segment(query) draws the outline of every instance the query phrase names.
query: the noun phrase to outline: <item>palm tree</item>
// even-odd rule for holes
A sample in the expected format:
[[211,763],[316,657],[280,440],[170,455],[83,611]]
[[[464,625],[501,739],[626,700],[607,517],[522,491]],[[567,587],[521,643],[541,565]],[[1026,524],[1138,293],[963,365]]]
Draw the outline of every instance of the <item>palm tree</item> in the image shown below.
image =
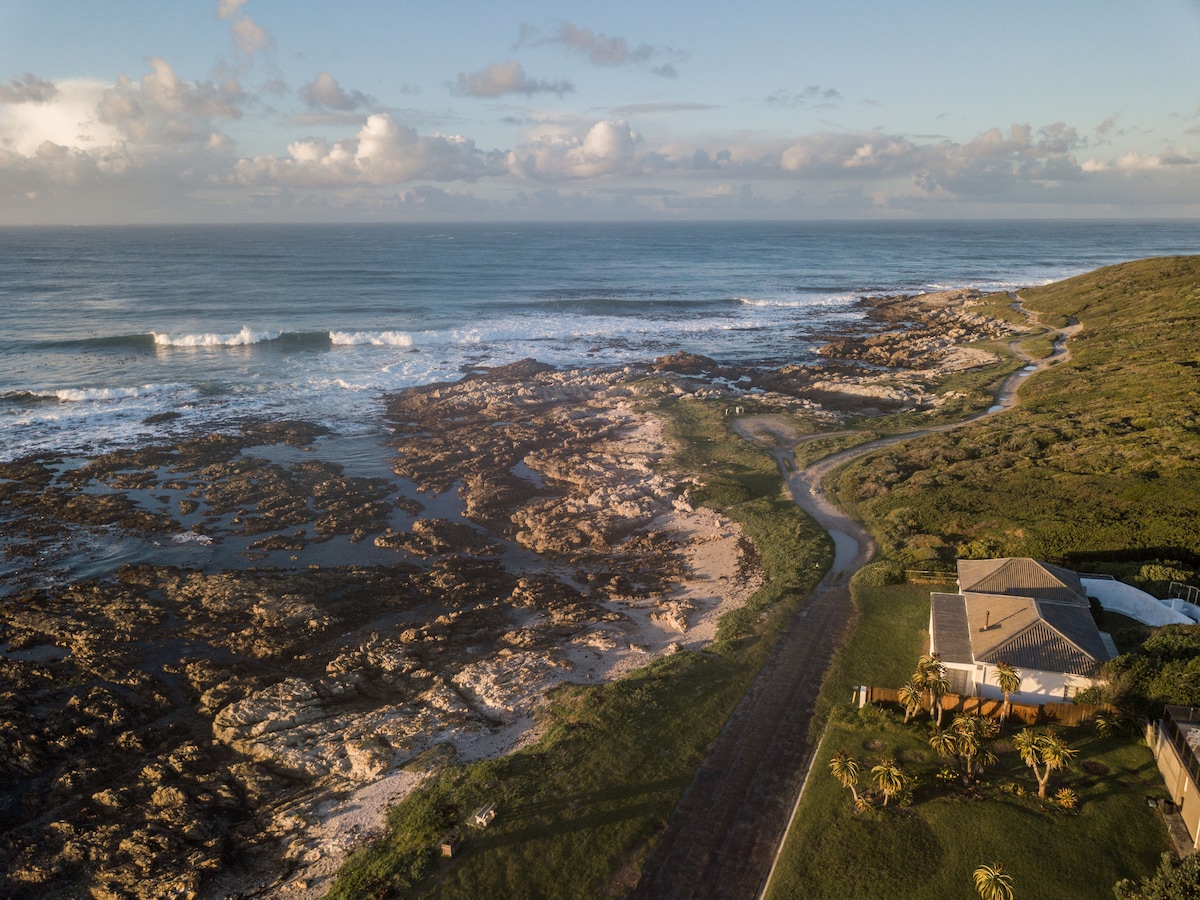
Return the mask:
[[937,674],[931,677],[927,683],[932,698],[931,715],[936,707],[936,723],[940,728],[944,710],[941,699],[950,691],[951,685],[942,668]]
[[[1039,784],[1038,796],[1045,800],[1050,776],[1054,770],[1067,768],[1077,751],[1073,749],[1050,728],[1041,734],[1037,734],[1027,727],[1014,737],[1014,746],[1020,754],[1023,761],[1032,769]],[[1045,768],[1039,768],[1039,764]]]
[[1012,878],[1004,870],[1003,863],[997,862],[994,866],[982,865],[975,869],[973,875],[974,885],[982,900],[1013,900],[1014,894]]
[[832,757],[829,764],[832,775],[844,786],[851,790],[855,805],[859,805],[859,797],[856,788],[860,775],[860,764],[842,747]]
[[888,804],[890,798],[902,792],[907,785],[909,779],[893,758],[882,758],[879,763],[871,769],[872,776],[884,798],[884,807]]
[[1000,719],[1000,725],[1003,726],[1011,710],[1011,695],[1019,690],[1021,682],[1021,677],[1017,669],[1005,662],[1001,662],[996,665],[996,675],[997,683],[1004,695],[1004,703]]
[[957,743],[954,733],[948,729],[943,730],[935,727],[932,732],[929,742],[932,749],[942,757],[953,757],[957,756]]
[[922,709],[924,702],[922,689],[911,679],[899,689],[899,702],[904,706],[906,713],[904,722],[908,723],[913,715]]
[[990,719],[973,714],[956,716],[950,728],[942,730],[935,727],[930,739],[930,745],[940,756],[956,758],[963,784],[970,785],[986,767],[995,763],[998,757],[987,747],[986,742],[997,735],[1000,727]]
[[924,655],[919,658],[912,680],[915,685],[929,695],[930,711],[931,718],[936,717],[937,724],[940,728],[942,714],[941,699],[950,689],[950,683],[945,674],[945,666],[937,656]]

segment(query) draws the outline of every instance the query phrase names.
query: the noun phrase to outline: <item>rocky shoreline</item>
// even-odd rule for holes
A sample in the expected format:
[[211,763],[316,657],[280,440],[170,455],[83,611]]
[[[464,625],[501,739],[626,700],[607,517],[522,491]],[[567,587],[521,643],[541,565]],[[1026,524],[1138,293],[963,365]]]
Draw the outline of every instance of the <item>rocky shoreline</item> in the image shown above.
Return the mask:
[[[560,371],[531,361],[469,373],[459,382],[412,389],[385,399],[386,436],[376,459],[358,469],[321,450],[338,439],[305,422],[248,422],[237,432],[77,459],[42,456],[0,464],[0,534],[8,573],[0,603],[0,843],[5,892],[48,897],[318,896],[345,853],[380,827],[384,810],[427,772],[450,761],[496,755],[533,738],[536,707],[557,682],[611,679],[664,653],[709,643],[721,614],[743,603],[761,582],[754,549],[734,523],[687,500],[699,475],[674,473],[662,423],[650,410],[664,398],[749,402],[806,419],[815,428],[837,427],[845,417],[938,407],[929,378],[991,360],[962,343],[1002,336],[1009,327],[970,312],[977,294],[955,293],[872,302],[873,332],[826,347],[827,365],[759,370],[680,353],[636,369]],[[82,547],[117,539],[133,542],[132,560],[109,573],[78,568]]]

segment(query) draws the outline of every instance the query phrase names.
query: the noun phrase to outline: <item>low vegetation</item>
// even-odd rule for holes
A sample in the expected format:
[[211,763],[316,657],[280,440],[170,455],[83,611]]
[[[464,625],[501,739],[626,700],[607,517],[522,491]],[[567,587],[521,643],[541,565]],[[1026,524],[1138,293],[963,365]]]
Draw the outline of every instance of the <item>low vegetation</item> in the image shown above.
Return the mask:
[[[834,486],[842,504],[866,521],[882,552],[853,582],[859,622],[827,678],[821,701],[828,727],[767,897],[830,898],[1009,896],[1055,900],[1117,895],[1129,898],[1179,896],[1180,883],[1195,891],[1195,862],[1157,864],[1169,844],[1161,816],[1146,801],[1166,797],[1165,787],[1139,731],[1138,713],[1169,702],[1200,703],[1200,626],[1151,629],[1105,613],[1123,655],[1109,666],[1113,688],[1090,699],[1115,701],[1125,708],[1090,725],[1052,730],[1009,726],[996,735],[955,735],[955,724],[937,731],[927,712],[849,706],[853,684],[874,684],[925,692],[910,673],[927,646],[928,593],[938,585],[903,583],[906,568],[952,570],[957,557],[1032,556],[1086,571],[1110,573],[1161,595],[1171,581],[1196,583],[1200,554],[1200,402],[1200,261],[1200,257],[1132,263],[1023,293],[1023,299],[1051,325],[1083,324],[1069,359],[1023,385],[1020,408],[954,431],[906,441],[870,455],[842,470]],[[869,775],[878,766],[903,787],[888,803]],[[1049,340],[1034,338],[1025,349],[1036,357],[1049,354]]]
[[1017,410],[953,431],[929,436],[879,451],[845,469],[836,491],[876,535],[885,554],[914,566],[950,568],[957,557],[1030,556],[1088,571],[1103,567],[1116,575],[1154,578],[1153,566],[1194,581],[1200,558],[1200,494],[1194,490],[1200,467],[1200,256],[1124,264],[1022,293],[1022,299],[1048,322],[1081,321],[1083,329],[1072,342],[1070,359],[1025,383]]

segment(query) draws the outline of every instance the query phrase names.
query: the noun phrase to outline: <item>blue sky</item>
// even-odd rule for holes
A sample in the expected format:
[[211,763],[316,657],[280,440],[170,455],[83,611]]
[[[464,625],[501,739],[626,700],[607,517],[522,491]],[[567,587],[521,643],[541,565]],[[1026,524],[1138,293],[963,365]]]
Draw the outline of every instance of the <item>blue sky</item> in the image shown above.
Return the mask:
[[306,0],[0,1],[0,224],[109,222],[745,218],[1196,217],[1200,208],[1200,0],[970,3],[918,2],[716,4],[703,0],[608,3],[317,3]]

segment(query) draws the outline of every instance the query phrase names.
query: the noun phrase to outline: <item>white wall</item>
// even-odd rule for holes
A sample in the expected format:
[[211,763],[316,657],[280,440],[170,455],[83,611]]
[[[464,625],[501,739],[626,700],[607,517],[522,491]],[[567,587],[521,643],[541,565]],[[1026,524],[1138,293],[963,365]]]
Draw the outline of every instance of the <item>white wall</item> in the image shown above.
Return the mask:
[[[1092,686],[1099,681],[1083,676],[1027,669],[1018,669],[1021,679],[1019,691],[1011,696],[1012,702],[1033,705],[1049,702],[1064,702],[1073,698],[1077,691]],[[999,700],[1003,700],[1003,694],[996,682],[996,668],[990,665],[979,664],[977,668],[975,691],[977,695]]]
[[1182,612],[1174,610],[1149,594],[1134,587],[1119,581],[1084,577],[1081,581],[1088,596],[1096,598],[1104,609],[1116,612],[1152,626],[1171,624],[1196,624],[1194,620]]

